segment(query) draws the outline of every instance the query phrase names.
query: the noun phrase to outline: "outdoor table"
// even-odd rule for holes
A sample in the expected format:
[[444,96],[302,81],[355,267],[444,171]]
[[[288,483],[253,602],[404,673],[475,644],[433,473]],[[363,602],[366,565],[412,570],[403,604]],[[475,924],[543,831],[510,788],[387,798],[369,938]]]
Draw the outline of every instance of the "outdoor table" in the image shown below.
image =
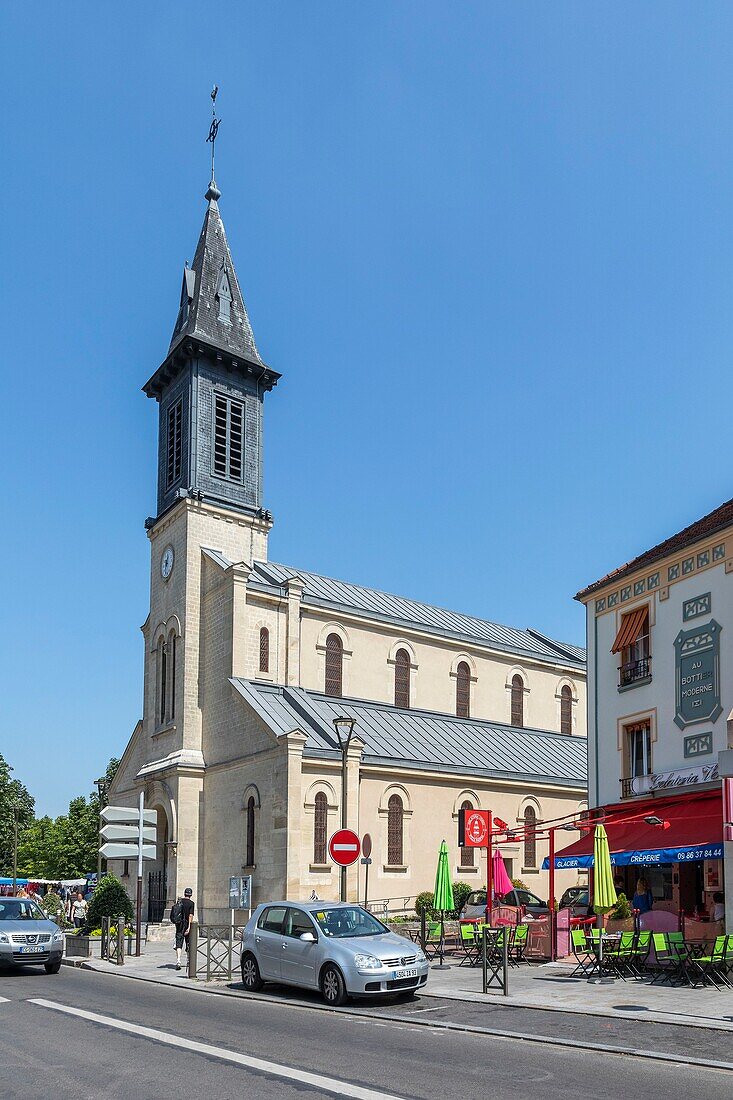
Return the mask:
[[674,941],[670,943],[670,950],[676,961],[676,965],[670,977],[672,983],[692,985],[689,973],[689,965],[690,961],[703,955],[710,949],[710,944],[705,941],[697,940],[686,940],[680,942]]

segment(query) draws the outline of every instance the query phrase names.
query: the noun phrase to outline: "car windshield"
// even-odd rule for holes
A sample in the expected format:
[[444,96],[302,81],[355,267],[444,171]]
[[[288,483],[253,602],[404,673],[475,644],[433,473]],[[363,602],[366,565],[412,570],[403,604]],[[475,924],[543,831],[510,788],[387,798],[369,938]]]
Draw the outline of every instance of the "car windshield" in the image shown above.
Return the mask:
[[33,901],[29,899],[11,898],[2,898],[0,901],[0,921],[21,920],[47,920],[47,917]]
[[380,935],[389,932],[389,929],[370,913],[358,906],[345,906],[336,908],[325,908],[311,913],[325,936],[336,938],[343,938]]
[[476,891],[469,894],[465,904],[472,906],[486,906],[486,891]]

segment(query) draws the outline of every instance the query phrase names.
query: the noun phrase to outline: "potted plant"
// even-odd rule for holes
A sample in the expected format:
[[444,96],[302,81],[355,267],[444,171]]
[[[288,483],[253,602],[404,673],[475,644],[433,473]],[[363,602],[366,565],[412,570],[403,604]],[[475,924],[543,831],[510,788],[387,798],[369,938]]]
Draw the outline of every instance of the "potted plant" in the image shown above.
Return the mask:
[[606,922],[606,930],[610,932],[622,932],[634,930],[634,924],[632,908],[625,894],[622,892],[617,895],[617,903],[615,908],[609,912]]

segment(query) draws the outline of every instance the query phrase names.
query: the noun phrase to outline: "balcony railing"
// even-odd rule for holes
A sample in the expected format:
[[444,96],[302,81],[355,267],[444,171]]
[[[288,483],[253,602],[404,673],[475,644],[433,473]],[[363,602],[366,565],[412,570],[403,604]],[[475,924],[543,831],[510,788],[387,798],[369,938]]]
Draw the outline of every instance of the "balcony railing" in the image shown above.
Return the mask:
[[637,660],[631,661],[621,665],[619,669],[619,686],[625,687],[642,680],[646,680],[651,678],[651,656]]
[[628,798],[641,795],[648,794],[651,789],[651,774],[628,777],[620,779],[622,791],[621,792],[622,798]]

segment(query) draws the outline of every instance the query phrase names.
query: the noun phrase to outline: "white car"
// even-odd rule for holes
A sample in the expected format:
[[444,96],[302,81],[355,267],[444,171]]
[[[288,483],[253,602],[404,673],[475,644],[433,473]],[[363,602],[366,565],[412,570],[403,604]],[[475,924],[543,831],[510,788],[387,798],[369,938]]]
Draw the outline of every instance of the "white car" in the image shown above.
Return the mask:
[[48,918],[35,901],[29,898],[0,897],[0,969],[21,966],[42,964],[48,974],[55,974],[60,970],[64,944],[64,934],[55,923]]
[[391,994],[410,1000],[427,981],[428,963],[419,945],[393,933],[373,915],[359,905],[345,903],[280,901],[258,906],[243,932],[241,964],[243,986],[250,992],[259,991],[267,980],[321,991],[326,1004],[340,1006],[351,995],[370,996]]

